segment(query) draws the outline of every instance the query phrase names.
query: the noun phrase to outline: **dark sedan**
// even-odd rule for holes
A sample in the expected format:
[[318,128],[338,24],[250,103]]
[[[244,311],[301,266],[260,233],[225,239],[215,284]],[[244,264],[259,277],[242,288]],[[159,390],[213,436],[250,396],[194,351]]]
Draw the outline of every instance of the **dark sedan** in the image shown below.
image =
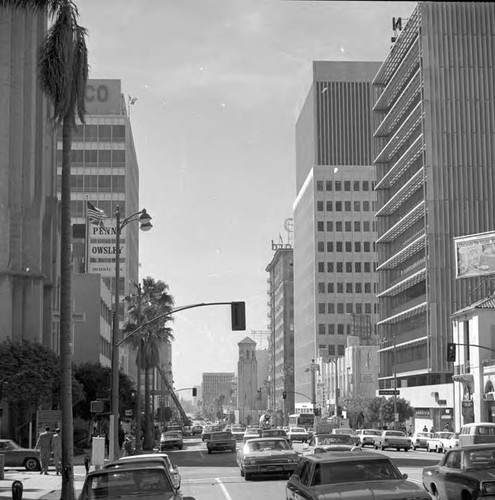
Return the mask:
[[429,500],[429,496],[419,485],[407,480],[407,475],[402,474],[396,466],[384,455],[373,452],[346,452],[318,454],[302,457],[294,473],[286,485],[286,500],[340,500],[344,498],[355,500]]
[[457,448],[450,450],[445,454],[437,465],[424,468],[422,476],[424,488],[436,498],[440,498],[444,500],[458,500],[485,498],[495,499],[495,444],[475,445]]
[[8,439],[0,439],[0,454],[4,455],[5,467],[23,467],[29,471],[40,470],[40,451],[35,449],[22,448],[22,447],[12,440]]
[[236,441],[231,432],[229,431],[223,431],[219,432],[212,432],[206,444],[209,455],[214,451],[229,451],[233,453],[236,451]]

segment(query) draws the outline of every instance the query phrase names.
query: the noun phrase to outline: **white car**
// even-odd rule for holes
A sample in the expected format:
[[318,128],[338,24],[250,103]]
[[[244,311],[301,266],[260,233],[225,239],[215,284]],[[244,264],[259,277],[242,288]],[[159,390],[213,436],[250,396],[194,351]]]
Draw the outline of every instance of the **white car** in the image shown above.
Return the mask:
[[374,447],[374,440],[376,436],[381,436],[382,431],[377,429],[361,429],[357,431],[357,435],[359,439],[359,443],[361,447],[368,446]]
[[292,429],[291,427],[287,433],[287,436],[290,442],[296,441],[300,441],[303,443],[307,442],[309,438],[309,435],[306,429],[301,427],[293,427]]
[[459,446],[459,441],[458,436],[456,433],[448,431],[441,431],[433,434],[431,438],[427,442],[427,451],[430,452],[444,453],[448,450]]

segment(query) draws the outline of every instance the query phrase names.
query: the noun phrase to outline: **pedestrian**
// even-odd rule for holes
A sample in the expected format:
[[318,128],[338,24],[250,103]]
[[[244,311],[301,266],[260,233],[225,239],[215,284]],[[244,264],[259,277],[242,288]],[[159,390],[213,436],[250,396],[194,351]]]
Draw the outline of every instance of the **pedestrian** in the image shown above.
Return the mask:
[[423,432],[428,432],[428,429],[425,423],[423,430]]
[[61,439],[60,430],[61,429],[57,428],[54,435],[52,437],[52,444],[53,458],[55,466],[57,476],[61,471],[62,447]]
[[129,435],[126,435],[124,440],[123,447],[123,454],[124,456],[128,456],[132,455],[132,441]]
[[48,470],[49,462],[51,457],[52,445],[52,435],[49,427],[46,427],[44,432],[41,433],[36,444],[36,449],[40,449],[41,470],[40,474],[48,475]]

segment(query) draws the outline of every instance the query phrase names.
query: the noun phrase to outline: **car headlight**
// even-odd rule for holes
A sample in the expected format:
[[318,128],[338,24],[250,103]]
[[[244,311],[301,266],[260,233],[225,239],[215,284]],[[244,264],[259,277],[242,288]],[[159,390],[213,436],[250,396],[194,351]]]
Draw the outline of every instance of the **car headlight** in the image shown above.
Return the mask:
[[245,464],[248,465],[253,465],[255,462],[255,460],[251,458],[246,458],[244,461]]
[[495,493],[495,482],[484,482],[481,487],[481,491],[483,495],[494,495]]

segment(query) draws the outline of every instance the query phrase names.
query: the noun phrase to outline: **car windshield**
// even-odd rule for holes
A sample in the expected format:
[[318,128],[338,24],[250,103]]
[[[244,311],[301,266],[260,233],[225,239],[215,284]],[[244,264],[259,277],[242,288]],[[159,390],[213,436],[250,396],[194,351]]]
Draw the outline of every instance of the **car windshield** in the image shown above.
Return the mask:
[[379,436],[381,435],[381,431],[377,430],[366,430],[361,433],[364,435],[370,435]]
[[162,434],[162,440],[173,440],[180,439],[180,437],[181,437],[179,433],[166,433]]
[[401,437],[405,437],[405,434],[403,432],[399,431],[389,431],[384,435],[389,436],[394,436]]
[[344,435],[332,435],[330,436],[317,436],[316,441],[317,445],[323,445],[344,444],[351,444],[353,443],[352,439],[348,436]]
[[162,493],[167,493],[175,491],[167,477],[166,473],[157,469],[141,469],[125,470],[113,469],[107,472],[93,475],[87,477],[83,489],[80,500],[99,499],[111,500],[131,496],[142,496],[147,494],[158,495]]
[[389,460],[380,460],[366,461],[361,461],[330,462],[316,464],[313,480],[313,485],[319,485],[366,481],[381,480],[393,480],[402,479],[402,475],[393,465]]
[[232,436],[231,432],[218,432],[220,433],[215,433],[211,435],[211,439],[214,440],[222,440],[231,438]]
[[246,443],[244,450],[245,453],[260,451],[281,450],[290,450],[290,447],[286,440],[281,439],[279,440],[253,440]]

